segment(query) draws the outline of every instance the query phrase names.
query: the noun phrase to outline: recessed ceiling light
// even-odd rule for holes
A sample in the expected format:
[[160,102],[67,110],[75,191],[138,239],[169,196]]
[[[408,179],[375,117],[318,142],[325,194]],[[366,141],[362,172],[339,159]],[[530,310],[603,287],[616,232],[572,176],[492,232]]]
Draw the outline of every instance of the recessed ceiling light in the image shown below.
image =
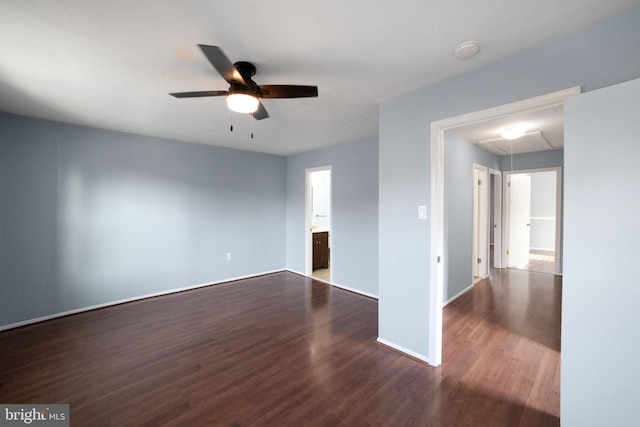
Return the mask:
[[501,133],[501,136],[505,139],[509,140],[513,140],[517,139],[521,137],[525,134],[525,130],[524,127],[520,126],[516,126],[508,128],[504,129]]
[[462,43],[455,48],[454,53],[455,56],[460,59],[464,59],[469,58],[477,54],[480,50],[480,46],[478,42],[474,41],[468,41],[463,43]]

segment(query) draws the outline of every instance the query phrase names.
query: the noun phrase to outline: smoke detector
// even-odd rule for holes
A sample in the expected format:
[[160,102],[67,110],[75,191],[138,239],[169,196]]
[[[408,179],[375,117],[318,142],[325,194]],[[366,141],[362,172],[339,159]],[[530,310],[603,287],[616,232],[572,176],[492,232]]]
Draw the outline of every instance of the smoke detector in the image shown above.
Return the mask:
[[464,59],[469,58],[476,55],[480,51],[480,46],[478,42],[474,41],[468,41],[463,43],[462,43],[457,46],[454,51],[454,55],[459,59]]

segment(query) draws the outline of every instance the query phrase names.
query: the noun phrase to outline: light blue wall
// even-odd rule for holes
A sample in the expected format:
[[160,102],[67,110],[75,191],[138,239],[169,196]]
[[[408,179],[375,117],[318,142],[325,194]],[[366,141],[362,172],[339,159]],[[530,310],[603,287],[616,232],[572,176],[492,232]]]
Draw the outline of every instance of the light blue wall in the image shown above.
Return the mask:
[[473,247],[473,164],[476,163],[495,170],[499,170],[499,157],[449,132],[445,132],[444,149],[445,232],[444,283],[445,281],[444,302],[454,298],[473,283],[473,269],[472,265]]
[[484,68],[396,98],[381,105],[379,131],[380,145],[379,230],[379,338],[426,357],[429,353],[429,278],[430,236],[429,221],[418,221],[415,206],[430,204],[430,122],[456,116],[580,85],[584,92],[636,78],[640,73],[640,55],[630,54],[637,51],[637,42],[640,38],[640,6],[635,8],[549,43],[541,45]]
[[513,156],[513,165],[511,162],[511,156],[504,156],[500,157],[500,168],[502,171],[535,169],[555,167],[562,167],[564,160],[564,151],[560,149],[558,150],[554,150],[529,153],[517,154]]
[[[51,122],[0,113],[0,327],[48,315],[174,289],[285,268],[286,192],[286,158],[282,157],[146,137]],[[226,261],[226,252],[232,252],[232,260]]]
[[326,166],[332,166],[332,200],[331,259],[332,281],[336,284],[351,288],[370,295],[378,295],[377,259],[378,249],[378,142],[375,138],[344,144],[287,157],[287,267],[295,271],[305,273],[305,169]]
[[563,426],[590,427],[609,426],[630,427],[640,425],[639,398],[640,370],[637,363],[640,350],[640,322],[638,272],[640,229],[640,169],[637,164],[640,157],[640,78],[630,82],[585,94],[567,101],[565,108],[565,251],[562,316],[561,389],[561,413]]

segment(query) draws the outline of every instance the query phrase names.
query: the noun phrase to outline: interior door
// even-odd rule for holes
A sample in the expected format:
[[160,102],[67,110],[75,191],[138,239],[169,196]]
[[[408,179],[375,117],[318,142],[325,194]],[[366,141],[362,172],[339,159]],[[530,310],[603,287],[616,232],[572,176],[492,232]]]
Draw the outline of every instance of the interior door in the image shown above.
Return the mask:
[[488,168],[480,165],[474,164],[473,168],[473,219],[472,266],[473,276],[477,278],[484,278],[488,276],[489,272],[489,265],[488,261],[489,257],[488,226],[488,176],[489,178]]
[[502,249],[503,245],[502,236],[502,179],[501,172],[494,170],[490,170],[490,179],[492,186],[490,191],[492,204],[490,212],[491,212],[490,232],[493,238],[491,242],[493,245],[493,268],[503,268]]
[[509,219],[509,239],[507,251],[507,267],[518,268],[524,268],[529,262],[530,234],[530,214],[531,192],[531,177],[526,174],[511,174],[509,180],[511,185],[508,187]]

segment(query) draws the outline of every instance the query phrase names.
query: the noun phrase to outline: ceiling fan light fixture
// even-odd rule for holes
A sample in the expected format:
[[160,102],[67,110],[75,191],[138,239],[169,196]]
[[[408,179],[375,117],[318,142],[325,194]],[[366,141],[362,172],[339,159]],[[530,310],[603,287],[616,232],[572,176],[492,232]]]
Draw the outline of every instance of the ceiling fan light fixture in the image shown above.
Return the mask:
[[229,109],[236,112],[241,113],[252,113],[256,112],[259,106],[259,101],[257,97],[244,93],[232,93],[227,96],[227,104]]
[[520,126],[514,126],[516,127],[512,127],[504,129],[501,133],[502,138],[509,140],[513,140],[517,139],[521,137],[525,134],[525,130],[524,127]]

